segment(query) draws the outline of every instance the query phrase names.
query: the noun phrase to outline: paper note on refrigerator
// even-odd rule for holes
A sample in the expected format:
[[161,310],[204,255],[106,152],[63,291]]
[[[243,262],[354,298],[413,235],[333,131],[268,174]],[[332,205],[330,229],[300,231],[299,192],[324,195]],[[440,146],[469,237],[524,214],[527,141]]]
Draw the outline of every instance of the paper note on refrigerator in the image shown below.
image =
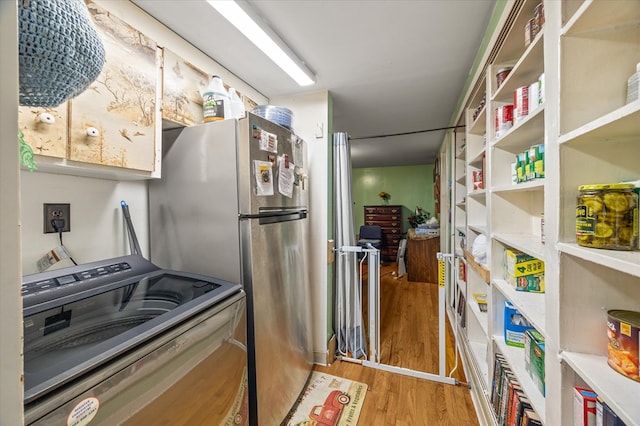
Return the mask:
[[293,188],[295,178],[294,174],[295,166],[293,163],[289,162],[287,156],[285,155],[280,157],[278,161],[278,189],[281,194],[290,198],[292,198]]
[[260,129],[259,138],[259,145],[261,150],[276,153],[278,148],[278,138],[276,134],[270,133]]
[[261,196],[268,196],[274,194],[272,165],[269,161],[264,161],[254,160],[254,172],[256,183],[256,195]]

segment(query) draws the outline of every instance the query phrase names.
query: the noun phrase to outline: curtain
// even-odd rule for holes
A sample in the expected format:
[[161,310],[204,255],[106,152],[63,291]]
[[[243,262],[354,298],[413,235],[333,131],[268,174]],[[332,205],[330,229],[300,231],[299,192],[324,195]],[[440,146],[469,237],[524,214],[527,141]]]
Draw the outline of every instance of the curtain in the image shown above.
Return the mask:
[[[361,304],[361,289],[357,257],[350,253],[342,253],[338,250],[337,254],[335,281],[335,321],[338,349],[344,355],[349,353],[356,358],[366,355]],[[351,161],[349,141],[346,133],[339,132],[333,134],[334,196],[334,228],[335,247],[339,249],[344,246],[356,246],[353,211],[351,176]]]

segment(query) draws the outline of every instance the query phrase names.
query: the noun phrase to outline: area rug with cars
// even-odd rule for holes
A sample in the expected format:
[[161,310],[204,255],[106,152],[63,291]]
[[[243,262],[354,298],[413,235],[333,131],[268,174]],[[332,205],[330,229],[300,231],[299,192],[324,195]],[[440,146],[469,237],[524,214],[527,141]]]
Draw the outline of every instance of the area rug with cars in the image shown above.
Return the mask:
[[367,391],[367,385],[362,383],[323,373],[313,371],[308,384],[285,423],[288,426],[334,426],[357,425],[359,417]]

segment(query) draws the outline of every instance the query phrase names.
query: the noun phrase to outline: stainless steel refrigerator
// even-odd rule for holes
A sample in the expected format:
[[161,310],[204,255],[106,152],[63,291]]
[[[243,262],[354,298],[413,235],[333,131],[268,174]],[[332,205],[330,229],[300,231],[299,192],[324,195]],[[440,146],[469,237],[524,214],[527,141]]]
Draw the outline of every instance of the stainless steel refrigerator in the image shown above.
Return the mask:
[[199,273],[233,282],[241,282],[247,294],[249,386],[249,418],[251,424],[264,426],[280,424],[301,394],[312,368],[310,297],[308,265],[308,224],[307,217],[308,183],[305,170],[305,142],[283,127],[249,113],[245,119],[227,120],[163,132],[162,178],[149,183],[151,261],[162,267]]

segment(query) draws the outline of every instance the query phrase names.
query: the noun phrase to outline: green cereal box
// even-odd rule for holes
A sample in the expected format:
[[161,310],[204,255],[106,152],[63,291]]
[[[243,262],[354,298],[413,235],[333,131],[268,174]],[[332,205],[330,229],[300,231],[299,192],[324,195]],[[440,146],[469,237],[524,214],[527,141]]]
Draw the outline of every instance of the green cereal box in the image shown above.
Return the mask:
[[529,157],[523,152],[516,155],[516,165],[517,183],[526,182],[526,161]]
[[535,145],[529,148],[528,155],[530,166],[530,173],[529,175],[530,179],[543,178],[544,176],[544,169],[545,147],[542,143],[538,145]]
[[524,346],[525,368],[529,375],[540,391],[543,396],[545,395],[545,340],[544,336],[534,329],[528,329],[524,331]]

